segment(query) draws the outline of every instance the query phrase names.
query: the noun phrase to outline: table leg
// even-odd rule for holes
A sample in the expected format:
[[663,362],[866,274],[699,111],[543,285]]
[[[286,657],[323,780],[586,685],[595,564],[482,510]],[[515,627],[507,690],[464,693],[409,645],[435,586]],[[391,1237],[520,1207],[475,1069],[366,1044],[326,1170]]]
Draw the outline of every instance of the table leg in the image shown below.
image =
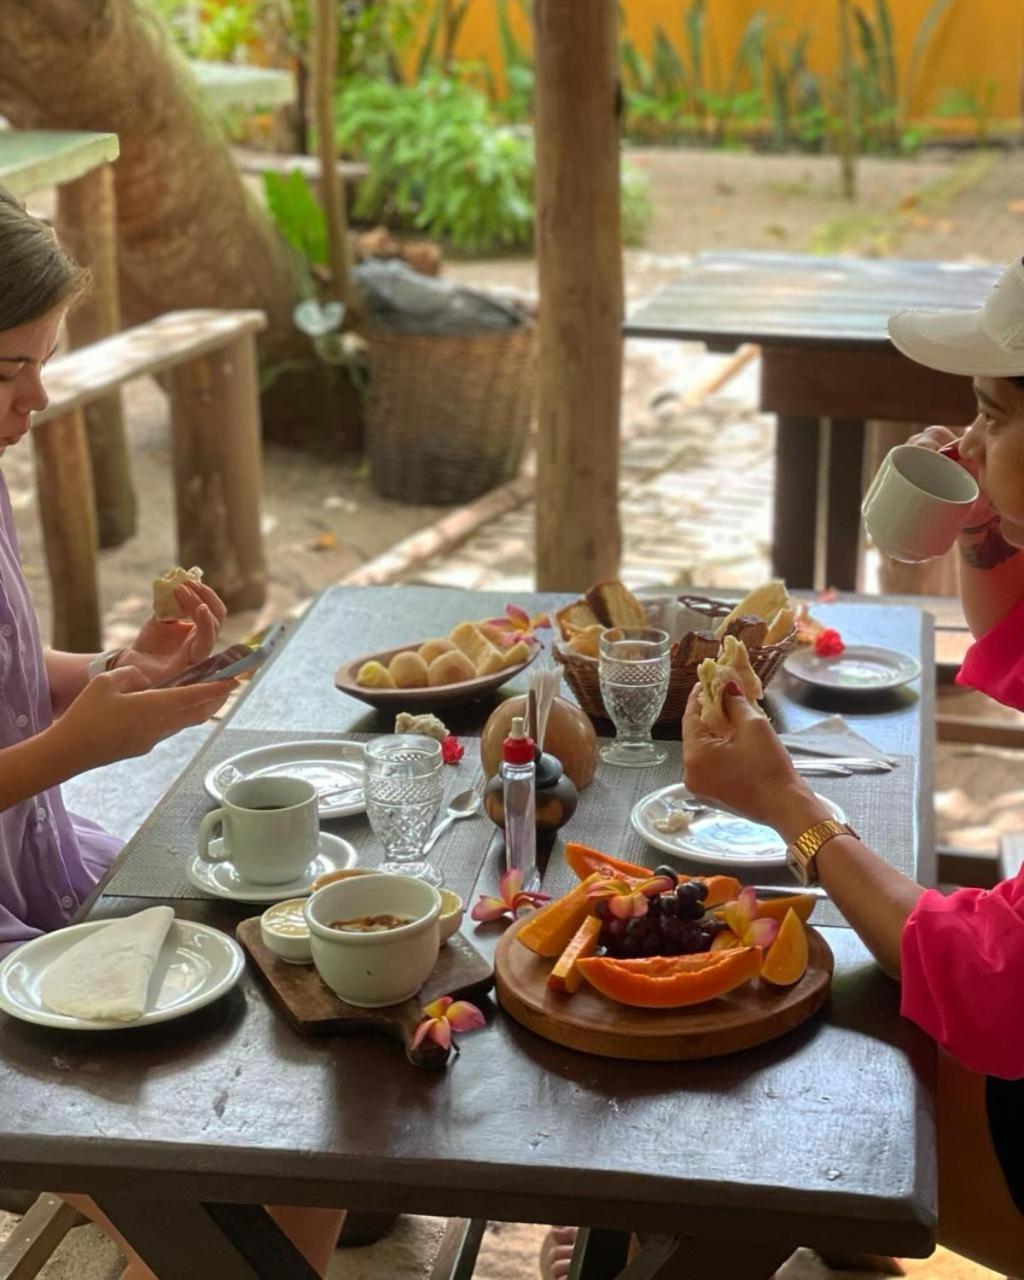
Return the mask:
[[[117,267],[115,190],[112,165],[105,164],[58,188],[56,224],[61,244],[78,262],[92,270],[93,290],[68,314],[67,329],[73,347],[82,347],[121,331]],[[124,429],[120,391],[115,391],[98,401],[85,407],[84,412],[98,516],[99,547],[107,548],[121,545],[136,533],[136,502]]]
[[578,1232],[568,1280],[614,1280],[619,1277],[627,1263],[631,1238],[628,1233],[581,1227]]
[[815,587],[815,560],[820,439],[821,424],[817,418],[779,416],[777,420],[775,453],[776,459],[772,552],[772,572],[783,579],[791,589]]
[[137,1199],[118,1195],[99,1195],[94,1200],[142,1259],[163,1280],[193,1280],[204,1275],[222,1280],[319,1280],[316,1273],[262,1206]]
[[823,443],[824,480],[822,488],[827,497],[823,514],[825,555],[824,585],[847,591],[857,591],[862,546],[860,513],[866,425],[862,419],[830,419],[824,433],[827,443]]

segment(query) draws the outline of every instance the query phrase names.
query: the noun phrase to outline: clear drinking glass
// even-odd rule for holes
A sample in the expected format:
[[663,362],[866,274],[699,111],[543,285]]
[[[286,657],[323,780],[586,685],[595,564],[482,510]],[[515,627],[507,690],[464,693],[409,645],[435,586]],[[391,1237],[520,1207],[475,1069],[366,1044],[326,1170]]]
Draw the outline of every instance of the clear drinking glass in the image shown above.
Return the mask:
[[651,729],[665,702],[670,678],[670,639],[667,633],[655,628],[613,628],[604,632],[599,643],[599,682],[604,705],[617,731],[615,741],[601,749],[601,758],[611,764],[629,767],[645,767],[662,762],[667,756],[667,749],[652,740]]
[[422,735],[397,734],[378,737],[367,743],[365,750],[365,793],[367,817],[374,832],[384,845],[386,855],[381,870],[421,879],[433,885],[441,884],[441,875],[423,859],[423,847],[439,812],[443,793],[443,760],[440,742]]

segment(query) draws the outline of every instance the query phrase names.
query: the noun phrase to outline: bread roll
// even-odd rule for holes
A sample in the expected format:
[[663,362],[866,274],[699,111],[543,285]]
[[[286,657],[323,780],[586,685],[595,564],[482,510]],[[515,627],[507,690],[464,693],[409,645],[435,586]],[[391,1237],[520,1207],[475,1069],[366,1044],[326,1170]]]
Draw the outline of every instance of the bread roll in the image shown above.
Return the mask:
[[486,674],[501,669],[501,658],[498,649],[487,638],[475,622],[463,622],[453,629],[449,637],[459,651],[467,657],[472,665],[475,673]]
[[449,639],[438,637],[429,639],[420,646],[418,651],[419,655],[429,667],[430,663],[438,656],[443,653],[452,651],[455,647]]
[[592,658],[599,658],[599,644],[600,638],[605,628],[598,623],[584,628],[569,627],[568,647],[574,653]]
[[161,621],[175,620],[183,616],[175,595],[176,588],[183,583],[191,581],[200,582],[204,571],[196,565],[187,570],[177,565],[153,581],[153,611],[156,618]]
[[503,669],[517,666],[528,661],[531,656],[531,648],[523,641],[519,641],[503,652],[501,656]]
[[441,654],[432,661],[428,669],[428,681],[430,686],[441,686],[476,678],[476,670],[469,658],[459,650],[455,650]]
[[389,670],[376,660],[371,660],[363,663],[356,676],[356,683],[363,687],[386,688],[396,688],[395,682]]
[[393,656],[388,668],[396,686],[400,688],[423,688],[428,686],[428,665],[420,654],[414,651],[401,651]]

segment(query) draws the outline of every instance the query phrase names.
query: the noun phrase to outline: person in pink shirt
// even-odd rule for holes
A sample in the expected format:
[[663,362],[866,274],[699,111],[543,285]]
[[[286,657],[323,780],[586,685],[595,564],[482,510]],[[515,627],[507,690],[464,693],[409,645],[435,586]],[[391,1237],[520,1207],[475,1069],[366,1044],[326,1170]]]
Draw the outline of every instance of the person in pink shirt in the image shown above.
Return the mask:
[[[236,682],[229,680],[165,689],[151,687],[211,655],[226,610],[216,593],[200,582],[179,587],[175,595],[184,619],[165,623],[151,616],[129,647],[95,656],[45,649],[21,566],[9,495],[0,469],[0,956],[32,937],[67,925],[109,868],[121,844],[95,825],[65,811],[59,784],[81,772],[123,758],[144,754],[157,742],[187,726],[205,721],[220,707]],[[49,228],[31,217],[0,187],[0,456],[27,436],[33,413],[47,406],[42,373],[56,346],[65,314],[88,285],[88,275],[63,254]],[[269,1210],[321,1276],[325,1272],[343,1219],[344,1211],[277,1206]],[[67,1196],[118,1243],[130,1263],[121,1280],[156,1280],[151,1272],[87,1197]]]
[[[683,729],[686,785],[775,828],[790,846],[812,833],[810,868],[886,972],[901,983],[901,1010],[940,1046],[938,1087],[939,1239],[945,1246],[1001,1273],[1024,1277],[1024,872],[989,891],[967,888],[945,895],[908,879],[851,833],[820,830],[830,815],[797,773],[770,724],[737,692],[726,699],[730,729],[724,736],[711,733],[701,722],[696,690],[687,708]],[[933,427],[910,442],[934,450],[958,439],[961,458],[978,480],[982,494],[959,539],[962,603],[975,640],[958,680],[1024,710],[1024,262],[1013,263],[982,309],[970,313],[901,313],[889,323],[893,342],[908,356],[931,367],[973,377],[979,415],[963,433]]]

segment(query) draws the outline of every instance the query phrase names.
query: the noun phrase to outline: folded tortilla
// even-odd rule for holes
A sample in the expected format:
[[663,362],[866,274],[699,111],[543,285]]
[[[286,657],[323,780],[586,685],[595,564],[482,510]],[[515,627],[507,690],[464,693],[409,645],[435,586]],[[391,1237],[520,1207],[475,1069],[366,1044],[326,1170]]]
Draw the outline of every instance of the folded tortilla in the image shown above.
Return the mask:
[[731,726],[724,707],[725,692],[730,683],[736,683],[744,695],[755,707],[763,695],[762,683],[752,667],[746,647],[737,637],[730,635],[723,640],[718,657],[705,659],[698,667],[702,721],[712,732],[724,735],[730,731]]
[[40,991],[45,1004],[55,1012],[83,1019],[130,1022],[138,1019],[146,1010],[148,989],[153,970],[174,917],[171,907],[157,906],[113,922],[95,931],[73,946],[49,966],[42,978]]

